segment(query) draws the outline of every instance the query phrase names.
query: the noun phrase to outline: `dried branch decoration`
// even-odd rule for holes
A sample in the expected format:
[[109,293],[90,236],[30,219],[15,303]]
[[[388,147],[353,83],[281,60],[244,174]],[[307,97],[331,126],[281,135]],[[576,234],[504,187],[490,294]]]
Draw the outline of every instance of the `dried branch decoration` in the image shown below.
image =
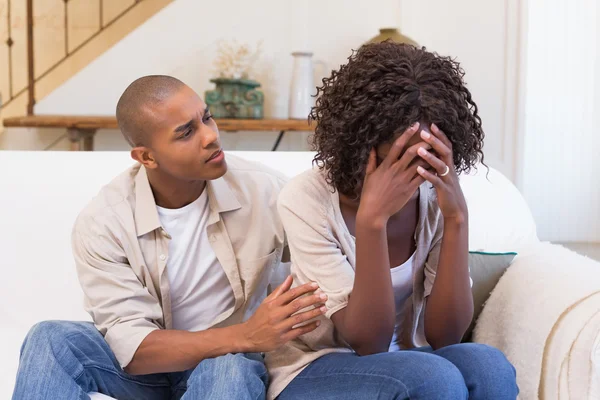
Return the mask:
[[253,51],[248,44],[239,44],[236,40],[226,41],[223,40],[218,43],[217,56],[214,62],[215,71],[220,78],[240,79],[248,79],[251,73],[252,67],[260,55],[262,47],[262,41],[258,42],[255,49]]

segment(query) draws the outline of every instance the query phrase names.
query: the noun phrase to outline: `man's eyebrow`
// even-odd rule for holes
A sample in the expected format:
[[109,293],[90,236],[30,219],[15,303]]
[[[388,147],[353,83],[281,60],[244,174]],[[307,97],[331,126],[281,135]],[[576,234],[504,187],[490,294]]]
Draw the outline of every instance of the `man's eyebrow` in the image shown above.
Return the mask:
[[175,130],[176,133],[180,133],[184,132],[192,126],[193,122],[193,120],[191,120],[185,124],[178,126]]

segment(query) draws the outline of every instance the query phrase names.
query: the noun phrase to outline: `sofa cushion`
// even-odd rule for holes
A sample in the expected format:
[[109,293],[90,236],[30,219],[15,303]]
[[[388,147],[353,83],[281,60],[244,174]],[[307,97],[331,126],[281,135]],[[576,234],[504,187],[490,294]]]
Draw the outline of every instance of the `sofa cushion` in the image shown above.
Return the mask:
[[501,277],[508,268],[516,255],[516,253],[489,253],[474,251],[469,253],[469,264],[470,274],[472,281],[472,291],[474,306],[473,320],[464,336],[465,341],[470,341],[473,329],[476,321],[492,291]]

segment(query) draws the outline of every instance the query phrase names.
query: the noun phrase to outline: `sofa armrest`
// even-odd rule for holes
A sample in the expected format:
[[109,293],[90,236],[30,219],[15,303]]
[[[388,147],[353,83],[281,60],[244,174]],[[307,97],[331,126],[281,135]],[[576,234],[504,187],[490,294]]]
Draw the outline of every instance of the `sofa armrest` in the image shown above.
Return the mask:
[[[575,253],[560,246],[547,243],[537,243],[522,251],[494,289],[477,322],[474,334],[474,341],[491,345],[502,350],[516,368],[522,399],[537,398],[544,391],[545,399],[578,397],[557,397],[564,389],[569,393],[590,390],[590,381],[599,377],[594,373],[592,360],[599,346],[600,328],[600,263]],[[566,358],[570,363],[588,366],[587,370],[581,367],[576,376],[567,374],[563,367]]]

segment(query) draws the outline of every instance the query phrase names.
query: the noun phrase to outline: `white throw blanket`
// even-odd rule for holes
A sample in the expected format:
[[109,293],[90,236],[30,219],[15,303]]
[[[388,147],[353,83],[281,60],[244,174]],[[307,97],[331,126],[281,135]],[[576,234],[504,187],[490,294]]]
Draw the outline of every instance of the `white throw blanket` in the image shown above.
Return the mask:
[[474,341],[491,345],[501,349],[517,369],[517,378],[520,389],[520,400],[571,400],[600,399],[600,263],[570,251],[560,246],[547,243],[538,243],[517,256],[492,293],[478,320],[474,334]]

